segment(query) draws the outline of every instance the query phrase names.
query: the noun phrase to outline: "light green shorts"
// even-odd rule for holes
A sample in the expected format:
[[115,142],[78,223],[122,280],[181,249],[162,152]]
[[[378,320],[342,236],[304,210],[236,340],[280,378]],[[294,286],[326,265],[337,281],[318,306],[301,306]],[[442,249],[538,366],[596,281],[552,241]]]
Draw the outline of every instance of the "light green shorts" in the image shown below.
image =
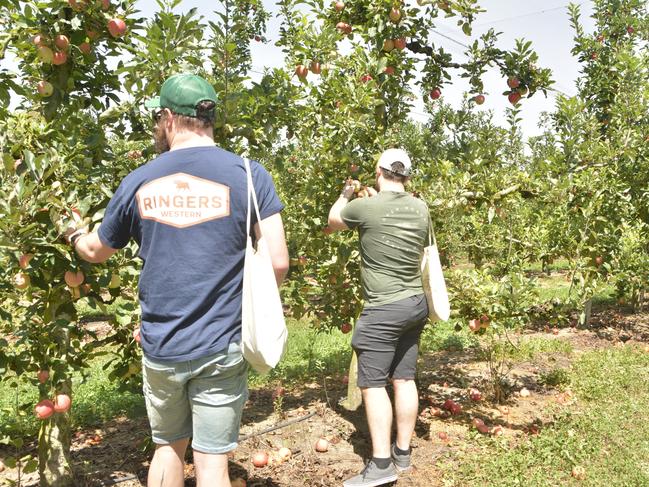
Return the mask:
[[247,381],[247,364],[243,358],[239,344],[231,343],[228,348],[207,357],[183,362],[166,362],[143,358],[143,390],[154,443],[159,444],[168,444],[184,438],[192,438],[192,449],[205,453],[220,454],[236,449],[238,439],[242,410],[248,396]]

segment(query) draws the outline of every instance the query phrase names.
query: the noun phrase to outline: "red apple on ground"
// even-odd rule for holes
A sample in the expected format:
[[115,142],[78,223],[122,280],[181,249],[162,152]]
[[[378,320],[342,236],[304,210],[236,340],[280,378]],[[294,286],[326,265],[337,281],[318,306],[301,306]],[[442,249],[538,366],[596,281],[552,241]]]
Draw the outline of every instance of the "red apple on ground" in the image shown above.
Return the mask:
[[602,256],[597,256],[595,259],[595,263],[597,266],[601,266],[603,264],[604,260]]
[[317,75],[319,75],[321,72],[321,65],[320,63],[316,61],[312,61],[310,65],[310,68],[311,72]]
[[573,477],[578,480],[584,480],[586,476],[586,471],[584,467],[580,466],[574,466],[571,472],[572,477]]
[[439,431],[437,436],[438,436],[439,439],[443,441],[448,441],[449,438],[447,433],[443,431]]
[[470,388],[469,391],[469,396],[472,401],[480,401],[482,398],[481,392],[478,389],[474,388]]
[[28,288],[30,285],[30,276],[27,274],[22,272],[18,272],[14,277],[14,287],[21,290]]
[[356,173],[358,172],[360,168],[357,164],[353,163],[351,165],[350,163],[349,169],[351,173]]
[[503,430],[502,426],[498,425],[497,425],[493,427],[491,431],[491,434],[495,436],[500,436],[503,434]]
[[632,26],[628,26],[627,29],[626,28],[628,34],[632,34],[636,31],[635,30]]
[[126,32],[127,28],[126,24],[123,19],[117,18],[110,19],[107,25],[110,35],[116,38],[123,36]]
[[315,450],[318,452],[322,453],[327,452],[329,447],[329,443],[327,439],[323,438],[319,438],[316,442],[314,446]]
[[392,8],[389,14],[389,16],[390,20],[394,23],[398,23],[399,22],[401,18],[401,14],[400,10],[396,8]]
[[64,279],[67,285],[73,288],[80,286],[83,282],[85,277],[82,271],[72,272],[74,271],[66,271],[65,276],[64,274]]
[[337,1],[334,5],[334,9],[339,12],[345,9],[345,4],[341,1]]
[[61,34],[56,36],[54,42],[57,48],[61,49],[62,50],[67,50],[70,44],[69,38],[66,36]]
[[514,77],[510,77],[507,81],[508,86],[512,89],[516,89],[520,85],[520,81],[518,78]]
[[54,405],[54,411],[58,413],[62,413],[67,412],[70,408],[71,404],[71,400],[68,394],[59,394],[55,396]]
[[514,105],[518,104],[521,98],[521,94],[518,92],[513,92],[508,95],[508,99],[511,104]]
[[394,47],[399,50],[401,50],[405,49],[406,45],[406,39],[405,37],[401,37],[393,40],[394,44]]
[[41,400],[35,407],[34,411],[37,418],[42,420],[46,419],[50,417],[54,414],[54,405],[52,401],[48,399]]
[[525,397],[530,397],[531,393],[530,392],[527,388],[522,388],[519,393],[520,397],[527,398]]
[[473,98],[474,102],[478,105],[482,105],[483,104],[485,100],[485,96],[481,94],[479,95],[478,95]]
[[283,447],[279,449],[278,454],[279,458],[283,461],[285,461],[289,459],[292,453],[290,449],[286,447]]
[[440,98],[441,96],[441,89],[437,87],[430,92],[430,97],[434,100],[436,100]]
[[253,465],[256,467],[260,468],[266,466],[268,463],[268,455],[267,453],[262,451],[257,451],[259,452],[254,453],[252,460]]
[[79,48],[82,53],[87,55],[90,54],[91,50],[92,50],[91,45],[87,42],[82,42],[79,46]]
[[352,329],[352,327],[350,323],[343,323],[340,328],[342,333],[345,334],[349,333]]
[[54,53],[53,57],[52,64],[57,65],[62,65],[66,63],[68,58],[66,52],[62,51],[58,51]]
[[37,54],[39,58],[42,62],[47,64],[51,64],[54,56],[53,50],[46,46],[40,46],[37,50]]
[[386,39],[383,44],[382,49],[383,51],[387,52],[391,52],[395,47],[395,42],[391,39]]

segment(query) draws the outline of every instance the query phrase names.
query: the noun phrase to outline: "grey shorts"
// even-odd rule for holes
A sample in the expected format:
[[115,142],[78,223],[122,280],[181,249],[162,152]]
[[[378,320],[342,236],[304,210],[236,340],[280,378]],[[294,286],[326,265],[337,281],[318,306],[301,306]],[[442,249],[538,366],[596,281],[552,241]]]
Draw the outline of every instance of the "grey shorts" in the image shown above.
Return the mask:
[[428,316],[428,308],[425,295],[421,294],[383,305],[367,307],[363,310],[356,324],[352,339],[352,346],[358,355],[358,386],[362,388],[373,387],[384,387],[390,379],[415,379],[419,340]]
[[192,438],[192,448],[197,451],[214,454],[226,453],[236,448],[238,439],[242,410],[248,396],[247,381],[247,364],[243,358],[239,344],[231,343],[228,348],[209,356],[194,360],[179,362],[164,362],[143,357],[143,390],[154,443],[159,444],[169,444],[181,439]]

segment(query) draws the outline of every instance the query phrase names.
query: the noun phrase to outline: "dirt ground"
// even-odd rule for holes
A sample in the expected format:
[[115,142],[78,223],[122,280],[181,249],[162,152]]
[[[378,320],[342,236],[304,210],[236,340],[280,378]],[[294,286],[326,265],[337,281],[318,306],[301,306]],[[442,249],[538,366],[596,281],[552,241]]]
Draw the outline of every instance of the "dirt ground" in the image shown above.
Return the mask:
[[[525,335],[569,341],[574,349],[571,356],[559,353],[538,355],[533,360],[516,365],[511,372],[512,394],[505,405],[495,406],[486,400],[472,401],[466,392],[472,387],[485,391],[486,364],[478,360],[472,351],[448,351],[424,354],[419,365],[420,413],[413,442],[413,469],[399,478],[397,486],[441,486],[443,473],[437,468],[438,461],[457,462],[471,444],[465,441],[468,436],[477,434],[471,421],[480,417],[489,428],[500,426],[502,434],[523,439],[527,435],[535,434],[552,423],[552,406],[569,407],[575,400],[569,391],[560,391],[539,385],[540,375],[558,367],[566,367],[584,350],[616,346],[645,346],[643,340],[649,339],[649,314],[633,315],[623,310],[609,310],[597,312],[593,319],[592,327],[587,330],[568,328],[548,332],[538,331]],[[230,477],[245,479],[248,487],[275,486],[341,486],[342,480],[359,472],[370,454],[370,441],[362,407],[357,412],[350,412],[337,405],[347,391],[342,377],[329,377],[321,383],[304,384],[301,388],[286,391],[279,408],[274,398],[275,389],[252,390],[244,412],[240,446],[230,457]],[[134,420],[119,417],[98,430],[77,431],[73,438],[72,454],[79,487],[97,487],[101,486],[140,487],[146,485],[146,475],[151,453],[147,450],[148,426],[145,418]],[[280,447],[290,447],[292,454],[288,461],[260,468],[253,467],[251,460],[253,453],[262,449],[274,456]],[[450,398],[463,408],[459,414],[451,415],[443,410],[443,403]],[[314,443],[323,436],[331,442],[327,453],[316,453]],[[188,456],[186,485],[194,487],[193,466]],[[36,477],[32,475],[21,478],[23,487],[37,486]],[[6,479],[16,479],[16,471],[5,471]],[[529,395],[519,392],[524,388],[529,391]]]

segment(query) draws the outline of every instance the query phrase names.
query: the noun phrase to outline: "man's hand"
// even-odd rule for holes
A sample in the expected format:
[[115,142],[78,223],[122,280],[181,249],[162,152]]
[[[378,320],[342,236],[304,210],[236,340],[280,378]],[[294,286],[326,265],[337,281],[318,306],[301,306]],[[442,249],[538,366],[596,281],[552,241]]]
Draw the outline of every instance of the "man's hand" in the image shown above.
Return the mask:
[[346,181],[340,196],[348,200],[351,199],[352,195],[355,193],[356,189],[357,189],[353,179],[349,178]]

